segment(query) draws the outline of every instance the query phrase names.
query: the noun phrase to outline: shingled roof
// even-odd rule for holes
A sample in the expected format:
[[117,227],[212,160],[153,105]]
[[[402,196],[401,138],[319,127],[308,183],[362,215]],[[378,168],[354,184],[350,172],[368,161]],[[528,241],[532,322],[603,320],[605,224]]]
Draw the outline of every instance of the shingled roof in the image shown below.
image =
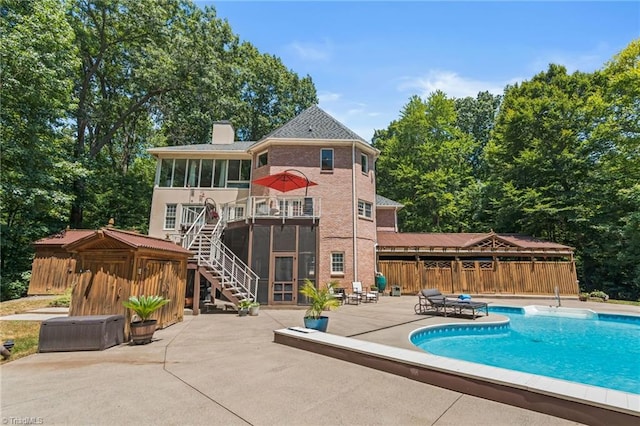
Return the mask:
[[183,145],[152,148],[147,150],[150,154],[155,155],[166,153],[196,153],[200,154],[205,153],[217,153],[240,152],[244,152],[256,142],[243,142],[237,141],[231,144],[213,144],[209,143],[205,144]]
[[404,205],[398,202],[385,197],[378,194],[376,194],[376,206],[379,207],[387,207],[400,208],[404,207]]
[[285,124],[269,134],[263,139],[274,138],[299,139],[347,140],[357,140],[367,143],[364,139],[348,128],[316,105],[313,105],[305,110]]

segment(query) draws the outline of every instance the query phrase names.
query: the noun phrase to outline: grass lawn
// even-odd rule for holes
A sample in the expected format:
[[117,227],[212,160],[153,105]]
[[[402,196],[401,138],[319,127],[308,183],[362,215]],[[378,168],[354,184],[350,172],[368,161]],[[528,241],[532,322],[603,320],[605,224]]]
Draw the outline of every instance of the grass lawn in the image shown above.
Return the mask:
[[609,299],[607,303],[622,304],[629,305],[640,306],[640,301],[635,301],[617,300],[613,300]]
[[[41,326],[41,321],[0,321],[0,343],[4,342],[8,340],[13,340],[15,345],[11,352],[11,357],[7,360],[1,360],[0,363],[2,364],[37,352],[40,326]],[[27,312],[35,309],[49,307],[55,297],[46,298],[40,297],[34,298],[28,297],[26,298],[0,302],[0,316],[3,316]]]
[[49,297],[29,297],[18,299],[0,302],[0,316],[4,316],[9,315],[27,312],[36,309],[48,307],[54,298],[56,297],[53,296]]
[[13,340],[15,345],[11,351],[11,356],[9,359],[0,361],[1,364],[30,355],[37,352],[38,346],[39,334],[41,323],[40,321],[1,321],[0,338],[2,342],[9,340]]

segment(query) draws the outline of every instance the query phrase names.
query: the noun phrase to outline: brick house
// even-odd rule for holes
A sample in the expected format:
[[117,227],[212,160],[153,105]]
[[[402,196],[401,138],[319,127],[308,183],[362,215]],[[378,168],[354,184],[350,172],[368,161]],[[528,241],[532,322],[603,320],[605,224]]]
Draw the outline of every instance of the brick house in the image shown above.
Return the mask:
[[[353,281],[361,281],[365,287],[374,285],[376,266],[376,204],[383,201],[381,216],[386,230],[397,230],[395,212],[399,205],[376,194],[374,165],[379,152],[363,139],[317,106],[312,106],[257,142],[239,142],[234,140],[234,130],[229,122],[218,122],[214,124],[211,144],[155,148],[148,150],[158,160],[150,218],[149,235],[171,239],[196,253],[190,262],[189,279],[191,283],[207,282],[207,285],[192,285],[195,300],[205,299],[207,288],[235,303],[246,297],[270,305],[292,305],[305,303],[297,293],[305,278],[319,285],[335,280],[349,290]],[[253,182],[258,179],[281,172],[298,177],[308,184],[285,192]]]
[[[220,297],[235,303],[248,298],[269,305],[289,305],[306,304],[299,293],[303,280],[309,279],[318,286],[335,280],[349,292],[353,281],[360,281],[365,288],[374,285],[376,271],[383,272],[390,285],[399,286],[403,294],[416,294],[421,288],[436,287],[448,293],[471,292],[477,294],[578,294],[573,248],[528,237],[503,234],[411,234],[398,232],[397,213],[404,205],[376,194],[374,167],[379,151],[317,106],[312,106],[257,142],[237,142],[230,122],[216,122],[213,127],[212,141],[208,144],[154,148],[148,151],[158,159],[150,219],[149,235],[172,240],[195,253],[189,262],[187,297],[199,301]],[[303,184],[298,187],[278,189],[255,181],[282,173]]]

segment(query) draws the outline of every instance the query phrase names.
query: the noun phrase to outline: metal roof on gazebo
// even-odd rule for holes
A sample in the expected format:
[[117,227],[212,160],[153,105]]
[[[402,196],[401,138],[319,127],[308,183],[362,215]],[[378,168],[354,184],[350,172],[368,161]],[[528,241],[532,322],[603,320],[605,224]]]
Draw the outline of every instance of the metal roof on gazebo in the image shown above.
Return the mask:
[[446,252],[497,252],[502,253],[509,252],[520,253],[524,252],[537,253],[573,254],[574,248],[564,245],[540,240],[530,236],[515,234],[498,234],[494,232],[486,233],[411,233],[377,232],[378,252],[430,253],[437,252],[441,253]]

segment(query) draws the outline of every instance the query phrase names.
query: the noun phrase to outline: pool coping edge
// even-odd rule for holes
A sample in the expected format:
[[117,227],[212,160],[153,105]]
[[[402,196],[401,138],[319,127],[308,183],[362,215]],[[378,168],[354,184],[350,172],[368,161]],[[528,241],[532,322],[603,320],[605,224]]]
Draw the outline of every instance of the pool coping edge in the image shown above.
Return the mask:
[[[640,395],[531,374],[442,357],[430,354],[342,336],[319,332],[301,327],[292,327],[274,331],[274,342],[321,354],[463,393],[588,424],[609,423],[617,416],[623,422],[640,419]],[[557,391],[563,389],[564,393]]]

